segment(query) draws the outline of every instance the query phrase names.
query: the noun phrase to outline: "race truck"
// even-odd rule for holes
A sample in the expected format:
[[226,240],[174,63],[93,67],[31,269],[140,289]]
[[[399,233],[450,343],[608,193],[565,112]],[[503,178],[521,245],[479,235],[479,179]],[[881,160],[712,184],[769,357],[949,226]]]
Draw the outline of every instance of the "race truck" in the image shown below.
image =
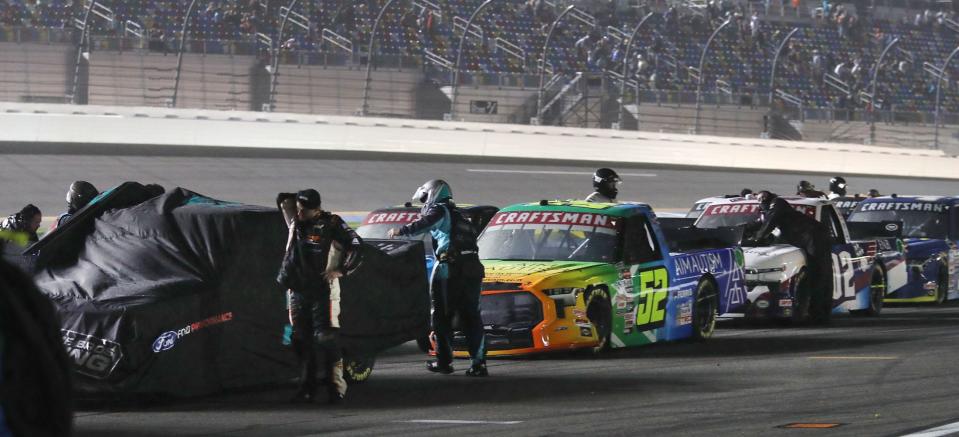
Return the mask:
[[[486,271],[480,304],[489,355],[497,356],[577,349],[598,351],[688,338],[705,339],[712,335],[717,314],[746,299],[741,249],[719,242],[722,231],[713,231],[696,241],[670,239],[650,206],[642,203],[612,204],[546,200],[538,202],[513,205],[498,211],[479,238],[479,252]],[[465,340],[458,334],[454,339],[457,356],[465,356]]]
[[[407,201],[404,205],[379,209],[373,211],[366,215],[362,223],[357,229],[357,233],[364,239],[386,239],[388,230],[409,224],[420,218],[421,205],[415,205]],[[466,204],[457,206],[473,227],[476,235],[480,234],[493,215],[498,211],[498,207],[486,205],[473,205]],[[427,278],[431,274],[435,259],[432,237],[428,232],[417,236],[396,238],[422,241],[425,250]],[[424,352],[430,351],[431,345],[428,335],[423,335],[416,339],[418,347]]]
[[959,215],[959,196],[949,197],[927,196],[885,196],[863,200],[849,215],[849,223],[867,223],[880,224],[898,221],[902,223],[902,233],[908,270],[908,284],[886,296],[886,302],[897,303],[914,303],[925,302],[942,303],[947,300],[959,298]]
[[[832,238],[833,286],[833,314],[853,311],[876,316],[881,312],[883,300],[889,290],[895,290],[905,285],[906,275],[904,258],[898,250],[901,243],[894,237],[852,240],[849,229],[832,201],[821,199],[799,197],[781,197],[797,210],[825,224]],[[721,316],[725,318],[743,317],[788,319],[797,316],[799,287],[806,286],[806,261],[803,252],[798,248],[778,241],[778,237],[774,236],[767,241],[750,244],[748,239],[743,242],[748,298]],[[712,228],[734,226],[745,226],[747,238],[760,227],[761,215],[758,200],[737,197],[716,200],[703,208],[703,214],[693,225],[698,228]],[[896,229],[888,231],[894,236]]]

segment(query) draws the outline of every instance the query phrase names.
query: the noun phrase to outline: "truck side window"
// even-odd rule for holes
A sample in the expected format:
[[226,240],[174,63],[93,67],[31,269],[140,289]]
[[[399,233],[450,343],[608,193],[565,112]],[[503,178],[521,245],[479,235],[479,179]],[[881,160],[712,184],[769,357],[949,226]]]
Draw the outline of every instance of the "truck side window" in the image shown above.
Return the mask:
[[658,249],[658,245],[649,223],[645,215],[637,215],[627,219],[624,234],[624,262],[629,265],[638,264],[654,261],[661,259],[661,255]]
[[952,229],[951,234],[953,240],[959,240],[959,205],[954,205],[950,207],[950,212],[952,219]]
[[824,224],[829,228],[831,235],[835,242],[840,243],[845,243],[846,239],[842,229],[842,225],[834,208],[829,205],[824,206],[822,211]]

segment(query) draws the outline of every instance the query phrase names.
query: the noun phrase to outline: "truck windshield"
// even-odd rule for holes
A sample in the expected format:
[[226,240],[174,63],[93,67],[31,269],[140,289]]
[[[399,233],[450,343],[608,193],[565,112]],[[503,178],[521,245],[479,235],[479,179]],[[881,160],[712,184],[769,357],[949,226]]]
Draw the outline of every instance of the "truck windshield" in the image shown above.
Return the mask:
[[[874,211],[853,211],[848,218],[848,222],[871,222],[876,223],[886,221],[903,221],[903,226],[902,236],[906,238],[923,238],[946,239],[948,234],[949,218],[948,210],[942,212],[873,210]],[[869,207],[870,203],[862,206]]]
[[[392,228],[399,228],[404,224],[367,224],[361,226],[356,229],[358,235],[365,239],[387,239],[387,232]],[[399,238],[424,241],[426,253],[431,253],[432,249],[432,237],[428,232],[414,237],[396,237]]]
[[[717,204],[711,205],[705,209],[702,215],[694,225],[699,228],[709,228],[732,227],[760,222],[762,218],[759,203],[727,203],[725,204]],[[793,208],[802,213],[814,218],[816,211],[813,205],[792,204]]]
[[616,261],[620,223],[616,217],[590,213],[533,212],[499,213],[491,219],[490,223],[478,240],[480,259],[515,260],[569,260],[593,262],[611,262]]

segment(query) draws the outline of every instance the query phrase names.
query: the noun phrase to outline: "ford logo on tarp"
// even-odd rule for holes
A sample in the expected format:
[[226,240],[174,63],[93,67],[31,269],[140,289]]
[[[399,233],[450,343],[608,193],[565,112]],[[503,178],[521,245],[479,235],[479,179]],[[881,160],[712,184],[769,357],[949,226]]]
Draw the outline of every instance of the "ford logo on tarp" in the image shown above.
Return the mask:
[[176,331],[167,331],[162,334],[154,341],[152,349],[154,353],[157,353],[171,349],[175,344],[178,337]]

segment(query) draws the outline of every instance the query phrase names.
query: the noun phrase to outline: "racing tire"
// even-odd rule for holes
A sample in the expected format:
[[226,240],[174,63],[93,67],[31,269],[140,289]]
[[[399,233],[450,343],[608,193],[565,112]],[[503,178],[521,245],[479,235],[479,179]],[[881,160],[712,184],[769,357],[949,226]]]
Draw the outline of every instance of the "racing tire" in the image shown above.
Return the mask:
[[375,362],[375,356],[369,355],[371,356],[357,357],[344,357],[344,366],[343,375],[345,380],[350,384],[357,384],[366,381],[371,375]]
[[692,326],[693,330],[692,339],[698,341],[702,341],[706,340],[712,336],[715,330],[716,321],[718,316],[718,294],[714,285],[708,279],[700,282],[695,295],[695,300],[693,306],[693,313]]
[[939,270],[937,285],[937,293],[935,303],[937,305],[941,305],[945,303],[948,299],[948,289],[949,285],[948,280],[948,272],[944,265],[940,265]]
[[872,317],[878,317],[881,313],[883,306],[883,301],[886,291],[886,280],[884,272],[878,268],[873,271],[872,280],[870,286],[870,303],[869,307],[863,310],[862,314]]
[[803,268],[796,276],[793,287],[793,310],[791,318],[787,321],[797,323],[805,322],[808,318],[810,299],[810,293],[807,272]]
[[608,291],[603,288],[594,288],[586,297],[586,316],[592,326],[593,331],[597,334],[598,343],[591,348],[592,352],[596,354],[609,350],[612,327],[612,310],[610,297]]

